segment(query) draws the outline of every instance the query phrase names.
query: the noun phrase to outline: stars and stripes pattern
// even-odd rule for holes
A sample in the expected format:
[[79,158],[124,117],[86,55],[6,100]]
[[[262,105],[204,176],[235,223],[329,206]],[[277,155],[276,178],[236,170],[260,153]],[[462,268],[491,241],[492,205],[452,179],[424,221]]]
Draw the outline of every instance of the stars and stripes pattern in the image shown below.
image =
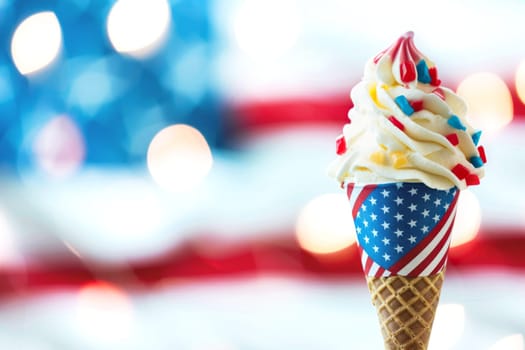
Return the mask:
[[350,203],[355,226],[363,270],[367,276],[381,277],[393,275],[412,276],[426,276],[438,273],[443,269],[446,263],[451,233],[455,217],[457,200],[460,192],[455,188],[444,190],[433,189],[421,183],[390,183],[359,186],[352,184],[347,184],[347,193]]

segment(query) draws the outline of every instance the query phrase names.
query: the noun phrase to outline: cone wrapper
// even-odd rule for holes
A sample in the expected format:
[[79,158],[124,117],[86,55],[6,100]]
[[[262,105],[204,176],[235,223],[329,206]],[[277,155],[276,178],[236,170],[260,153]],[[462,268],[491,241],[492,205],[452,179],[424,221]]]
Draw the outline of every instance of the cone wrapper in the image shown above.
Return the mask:
[[347,193],[350,203],[357,235],[357,240],[363,269],[366,276],[371,277],[403,276],[416,277],[435,275],[444,269],[447,259],[451,233],[455,217],[459,190],[454,187],[447,190],[435,190],[421,183],[389,183],[385,184],[356,185],[347,184]]

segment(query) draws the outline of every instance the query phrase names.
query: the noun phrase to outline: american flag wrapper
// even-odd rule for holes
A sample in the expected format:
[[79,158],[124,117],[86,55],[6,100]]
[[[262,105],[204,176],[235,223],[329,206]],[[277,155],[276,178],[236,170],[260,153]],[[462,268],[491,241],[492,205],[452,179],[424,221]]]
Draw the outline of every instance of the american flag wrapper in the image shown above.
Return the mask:
[[347,184],[347,193],[351,207],[362,265],[365,275],[371,277],[403,276],[416,277],[434,275],[443,270],[446,264],[452,229],[454,222],[459,191],[455,186],[447,190],[439,190],[431,188],[422,183],[394,183],[358,185],[353,183]]

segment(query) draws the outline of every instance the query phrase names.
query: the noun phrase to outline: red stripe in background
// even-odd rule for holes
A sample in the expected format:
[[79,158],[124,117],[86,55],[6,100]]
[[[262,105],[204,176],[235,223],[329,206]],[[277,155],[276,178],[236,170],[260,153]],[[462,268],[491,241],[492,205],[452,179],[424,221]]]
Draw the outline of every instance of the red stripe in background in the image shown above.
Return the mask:
[[[232,113],[236,118],[235,123],[240,125],[239,130],[247,130],[264,127],[276,127],[286,124],[333,124],[342,125],[348,122],[347,112],[353,105],[349,97],[348,91],[340,94],[321,97],[312,97],[292,98],[279,100],[257,101],[251,101],[248,103],[240,103],[232,106]],[[513,104],[514,115],[514,120],[519,121],[525,121],[525,104],[520,100],[512,80],[506,84],[508,85]]]
[[[229,277],[266,274],[278,274],[292,276],[312,276],[322,278],[362,278],[363,274],[358,249],[353,245],[338,252],[325,255],[317,255],[304,250],[297,243],[292,234],[286,234],[285,238],[251,241],[228,246],[208,237],[200,237],[155,260],[127,264],[120,264],[116,266],[96,264],[82,261],[72,254],[68,258],[52,263],[47,256],[45,265],[33,265],[24,270],[13,270],[0,272],[0,299],[52,288],[77,287],[96,280],[104,280],[128,289],[151,288],[168,282],[176,283],[214,277]],[[490,268],[525,271],[525,229],[505,230],[498,229],[497,232],[484,231],[474,240],[459,247],[451,248],[448,260],[447,273]],[[213,243],[214,251],[209,251],[210,239]]]

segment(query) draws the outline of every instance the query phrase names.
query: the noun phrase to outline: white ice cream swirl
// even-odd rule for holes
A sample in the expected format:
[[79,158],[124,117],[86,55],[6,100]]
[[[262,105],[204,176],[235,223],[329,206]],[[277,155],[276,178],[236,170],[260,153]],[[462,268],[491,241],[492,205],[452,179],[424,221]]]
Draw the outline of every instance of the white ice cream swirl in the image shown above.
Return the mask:
[[447,189],[455,186],[460,189],[477,184],[484,173],[485,153],[483,148],[477,145],[480,135],[465,121],[466,103],[450,89],[440,86],[436,67],[413,46],[413,33],[409,32],[397,40],[394,44],[367,63],[363,80],[352,89],[351,96],[354,106],[348,113],[350,122],[343,127],[343,134],[337,141],[339,157],[330,165],[329,174],[342,183],[421,182],[434,189]]

